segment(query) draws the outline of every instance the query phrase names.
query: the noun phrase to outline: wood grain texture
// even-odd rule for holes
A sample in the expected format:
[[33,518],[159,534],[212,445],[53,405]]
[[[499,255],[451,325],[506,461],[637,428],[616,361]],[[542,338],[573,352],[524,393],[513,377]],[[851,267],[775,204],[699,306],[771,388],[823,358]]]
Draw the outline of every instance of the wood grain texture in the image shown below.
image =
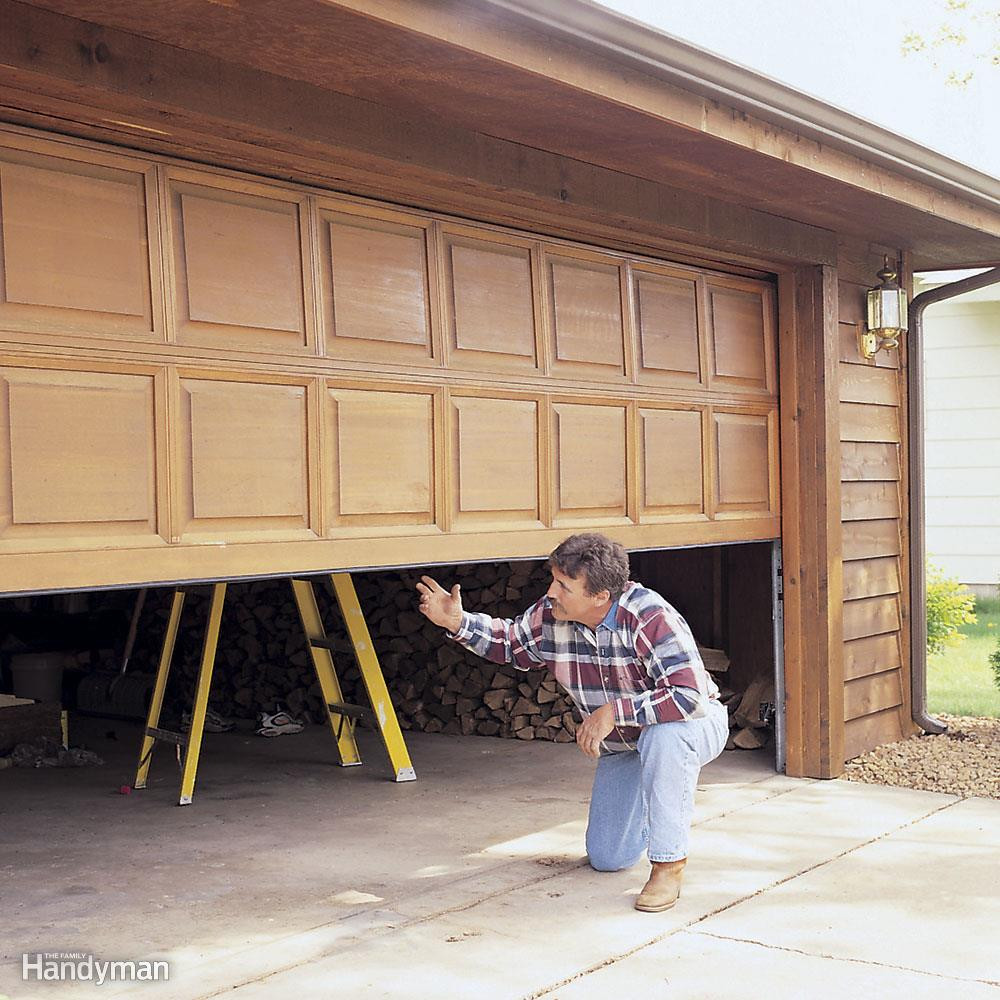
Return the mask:
[[[257,22],[251,42],[234,48],[228,36],[221,53],[213,54],[155,41],[150,33],[102,29],[101,40],[114,55],[114,83],[95,61],[79,58],[94,45],[91,24],[4,0],[5,34],[0,82],[18,93],[9,97],[12,107],[38,115],[62,112],[63,125],[95,136],[113,134],[123,142],[181,154],[198,148],[201,160],[248,168],[255,173],[304,179],[409,204],[443,203],[457,215],[522,223],[545,213],[546,223],[579,233],[581,217],[601,215],[605,232],[591,231],[592,242],[605,243],[611,230],[662,232],[670,218],[672,239],[693,243],[691,228],[710,232],[734,254],[749,244],[765,246],[783,259],[834,260],[835,244],[831,228],[790,223],[782,214],[736,204],[728,187],[723,198],[705,196],[696,184],[686,190],[664,186],[663,148],[656,152],[657,167],[647,180],[625,167],[609,168],[578,158],[573,150],[550,154],[546,144],[581,118],[578,107],[558,116],[558,129],[545,128],[542,140],[500,139],[453,120],[454,109],[467,97],[468,78],[448,85],[450,111],[443,116],[427,115],[427,99],[438,87],[419,84],[389,101],[346,94],[342,72],[328,73],[320,85],[300,79],[308,63],[298,45],[292,72],[274,72],[233,59],[263,52]],[[373,74],[370,60],[383,50],[385,38],[374,45],[344,41],[369,88],[421,63],[426,73],[437,56],[415,57],[428,40],[414,35],[386,75]],[[629,121],[629,146],[656,120],[643,115]],[[294,18],[287,12],[271,39],[288,39]],[[617,146],[593,119],[599,140],[589,153]],[[119,119],[158,129],[148,133],[107,123]],[[496,107],[499,95],[495,89],[475,107]],[[553,114],[555,106],[535,94],[532,104]],[[527,121],[525,100],[516,100],[516,119]],[[169,129],[163,129],[162,108],[174,109]],[[326,54],[339,35],[336,31],[320,45]],[[711,168],[700,173],[702,186],[717,173]],[[530,74],[534,89],[543,86],[543,75]],[[153,29],[174,23],[175,19],[159,17]],[[685,125],[680,131],[687,144],[692,138]],[[381,19],[361,18],[370,28]],[[204,8],[194,18],[204,24]],[[720,153],[728,144],[716,139]],[[414,108],[414,95],[425,91]]]
[[665,378],[681,384],[691,385],[705,383],[706,377],[702,363],[702,350],[698,310],[698,282],[690,277],[639,269],[632,272],[639,340],[640,378]]
[[423,229],[416,227],[388,227],[356,220],[351,223],[330,221],[331,269],[333,273],[333,323],[331,331],[334,337],[407,344],[427,345],[429,340],[427,317],[427,271]]
[[893,369],[841,363],[840,370],[840,398],[842,402],[878,404],[884,406],[898,406],[900,394],[898,375]]
[[898,634],[892,632],[850,640],[844,643],[844,671],[845,681],[887,671],[899,671],[902,663]]
[[3,248],[0,258],[0,325],[10,329],[86,332],[98,337],[121,337],[137,340],[155,340],[163,336],[159,310],[159,254],[151,258],[150,249],[158,246],[153,168],[127,157],[110,157],[97,152],[61,157],[53,146],[42,153],[27,143],[0,143],[0,184],[0,226]]
[[895,262],[900,255],[896,251],[840,239],[840,379],[844,537],[845,579],[845,676],[850,677],[845,693],[850,748],[853,753],[875,746],[886,732],[912,732],[909,707],[909,650],[906,632],[908,575],[905,501],[908,495],[905,456],[906,409],[905,372],[898,370],[905,362],[905,339],[897,350],[880,351],[872,361],[860,357],[857,332],[864,328],[866,284],[868,270],[873,274],[881,267],[883,253]]
[[846,522],[843,527],[843,558],[847,560],[871,558],[883,556],[899,556],[901,549],[898,519]]
[[772,464],[769,460],[771,444],[770,434],[771,422],[768,414],[743,414],[714,411],[713,415],[715,430],[715,452],[717,456],[718,472],[716,495],[716,509],[727,513],[736,510],[767,510],[770,506]]
[[890,708],[870,715],[864,715],[846,722],[844,745],[845,760],[850,760],[881,744],[900,741],[905,735],[901,721],[901,714],[898,708]]
[[387,524],[431,523],[434,516],[434,402],[432,394],[398,391],[371,391],[335,387],[328,390],[334,475],[333,514],[335,523],[346,526],[379,526]]
[[619,406],[597,406],[558,402],[552,405],[555,422],[554,448],[556,497],[555,517],[625,517],[627,508],[626,487],[626,410]]
[[[152,112],[160,103],[184,109],[187,127],[216,125],[216,141],[237,133],[235,124],[270,126],[267,136],[243,133],[243,157],[252,140],[287,157],[344,117],[352,125],[349,101],[398,110],[397,120],[372,129],[367,146],[388,145],[398,131],[423,141],[418,151],[446,163],[441,131],[445,123],[472,136],[483,129],[522,150],[556,148],[568,159],[596,161],[636,179],[670,176],[691,192],[703,190],[737,206],[757,205],[778,228],[790,211],[828,232],[891,232],[920,252],[954,250],[963,230],[989,253],[989,211],[885,168],[676,87],[620,59],[603,57],[524,23],[508,10],[460,16],[436,3],[392,3],[357,3],[316,6],[294,0],[271,12],[221,6],[219,22],[208,16],[219,5],[197,6],[190,0],[184,15],[168,18],[144,5],[122,5],[102,38],[116,57],[115,89],[95,62],[70,58],[67,42],[79,41],[72,19],[48,13],[14,19],[14,53],[4,56],[12,77],[33,68],[52,88],[75,84],[89,102],[117,100],[119,119],[128,97],[139,94],[150,107],[128,107],[139,124],[163,126]],[[53,5],[76,17],[107,19],[107,8],[62,1]],[[282,134],[273,105],[284,96],[291,121]],[[224,108],[210,113],[215,92],[232,93]],[[49,43],[43,55],[26,56],[38,37]],[[207,96],[197,82],[215,80],[217,89]],[[488,151],[475,150],[476,157],[490,162]],[[238,24],[243,45],[232,44]],[[714,212],[698,206],[708,221]],[[414,154],[411,169],[424,159]]]
[[[902,626],[899,637],[901,650],[903,703],[900,713],[900,722],[905,736],[913,735],[920,731],[913,717],[912,680],[915,667],[912,652],[911,629],[912,611],[911,607],[912,579],[913,572],[910,555],[912,522],[918,517],[923,517],[924,502],[918,503],[919,511],[915,508],[912,493],[915,488],[926,494],[927,488],[925,483],[911,483],[909,470],[911,409],[908,374],[910,351],[909,341],[903,338],[898,353],[900,362],[899,381],[899,405],[901,434],[900,451],[902,463],[900,493],[902,499],[903,513],[899,521],[901,542],[900,573],[901,577],[900,610]],[[914,293],[913,254],[904,248],[898,253],[901,285],[911,299]]]
[[843,617],[843,635],[845,641],[888,633],[898,632],[901,624],[898,595],[888,595],[881,597],[869,598],[847,601],[844,606]]
[[455,236],[445,236],[445,271],[447,278],[447,302],[450,309],[450,343],[459,365],[479,354],[484,365],[498,366],[508,357],[525,362],[525,367],[536,368],[537,359],[531,255],[529,247]]
[[844,442],[841,447],[841,477],[844,482],[879,481],[898,481],[900,477],[900,459],[898,446],[891,443],[872,443]]
[[657,515],[662,516],[700,514],[705,513],[704,472],[707,450],[703,437],[703,414],[696,409],[640,408],[641,450],[642,516]]
[[220,349],[238,347],[267,352],[306,350],[310,342],[312,304],[304,270],[305,247],[301,211],[303,199],[294,196],[276,197],[264,187],[246,182],[221,186],[211,177],[179,172],[169,174],[167,193],[169,208],[165,221],[170,246],[168,274],[172,277],[173,320],[178,341]]
[[183,255],[188,318],[192,321],[298,333],[303,329],[298,229],[293,206],[269,207],[236,204],[186,193],[180,195],[180,209],[183,231]]
[[540,493],[538,451],[539,403],[532,399],[508,399],[473,396],[453,396],[451,401],[457,469],[457,488],[455,494],[456,524],[478,519],[536,521],[539,515]]
[[845,442],[873,442],[898,443],[900,439],[900,429],[897,406],[872,405],[864,403],[840,403],[841,439]]
[[11,303],[146,317],[149,311],[149,276],[145,253],[145,195],[141,175],[107,171],[94,177],[87,173],[32,164],[7,162],[0,165],[0,209],[3,221],[4,267],[4,299]]
[[50,544],[52,540],[104,535],[110,538],[126,534],[154,535],[157,526],[156,449],[154,422],[154,378],[150,375],[48,369],[4,368],[0,372],[3,399],[0,408],[0,457],[3,504],[0,508],[0,537],[30,546]]
[[861,354],[859,339],[859,328],[864,325],[862,321],[852,323],[840,322],[838,331],[840,348],[839,358],[842,363],[879,369],[894,370],[899,368],[899,355],[896,349],[880,350],[874,359],[867,359]]
[[773,325],[769,318],[770,296],[764,289],[731,282],[708,281],[707,290],[711,331],[712,382],[726,383],[750,390],[772,391],[774,374],[772,357],[773,345],[770,331]]
[[374,210],[367,214],[334,211],[324,204],[319,211],[321,292],[326,352],[332,357],[353,358],[375,361],[423,362],[432,359],[429,263],[427,245],[427,227],[422,220]]
[[623,310],[621,296],[621,280],[618,268],[613,264],[582,258],[550,255],[546,257],[548,281],[546,286],[550,299],[550,320],[553,333],[553,370],[570,372],[587,377],[607,378],[612,375],[624,375]]
[[782,353],[781,384],[782,493],[785,612],[785,677],[786,683],[787,773],[801,776],[832,777],[841,773],[844,759],[843,627],[840,476],[836,461],[839,444],[839,408],[836,397],[838,352],[836,273],[830,268],[802,268],[779,278]]
[[842,482],[842,520],[849,521],[887,519],[898,519],[901,513],[899,485],[894,482],[866,481]]
[[844,600],[900,593],[900,571],[898,557],[890,557],[844,561]]
[[[294,545],[261,546],[261,538],[235,538],[226,545],[164,545],[155,549],[143,545],[111,549],[97,544],[84,558],[68,560],[64,551],[43,550],[34,545],[29,552],[11,550],[3,555],[2,595],[46,590],[56,578],[69,589],[90,589],[97,586],[138,586],[152,578],[165,581],[217,580],[327,572],[332,565],[345,571],[434,565],[443,559],[453,563],[516,559],[542,559],[569,534],[565,526],[530,530],[456,530],[445,536],[438,532],[381,533],[362,539],[346,536],[322,539],[297,536]],[[694,544],[715,545],[776,538],[780,532],[779,518],[761,518],[752,525],[742,522],[660,523],[602,526],[601,531],[630,548],[661,548]]]
[[[419,536],[440,538],[438,553],[468,551],[452,535],[478,533],[487,552],[486,532],[499,531],[512,551],[523,543],[518,534],[569,525],[627,526],[632,544],[709,544],[718,539],[776,537],[779,486],[774,369],[775,320],[770,283],[501,228],[201,167],[148,162],[108,151],[18,135],[16,154],[46,157],[57,150],[67,171],[117,171],[142,193],[151,260],[165,259],[165,292],[154,286],[151,297],[162,315],[162,342],[128,340],[109,370],[144,362],[166,386],[157,398],[149,448],[156,481],[147,519],[120,530],[149,538],[151,522],[171,545],[219,544],[224,555],[241,539],[260,545],[258,574],[267,573],[279,554],[265,542],[326,538],[360,546],[337,550],[353,562],[368,561],[367,543],[384,535],[419,551]],[[18,360],[59,358],[76,365],[101,343],[84,320],[71,337],[44,324],[55,307],[37,305],[33,331],[0,330]],[[743,307],[724,307],[719,345],[736,344],[725,373],[711,383],[708,281]],[[62,548],[98,543],[96,522],[62,532]],[[78,214],[100,210],[92,187],[74,189]],[[143,564],[146,581],[157,578],[153,552]],[[764,389],[743,383],[751,369],[762,374]],[[739,332],[747,311],[750,335]],[[711,431],[718,417],[721,446]]]
[[850,680],[845,685],[845,719],[849,721],[903,705],[903,698],[900,673],[897,669]]
[[177,458],[181,491],[177,535],[209,533],[223,539],[246,531],[261,535],[309,532],[310,526],[308,435],[305,385],[183,377],[179,384],[182,417],[178,429],[180,446]]

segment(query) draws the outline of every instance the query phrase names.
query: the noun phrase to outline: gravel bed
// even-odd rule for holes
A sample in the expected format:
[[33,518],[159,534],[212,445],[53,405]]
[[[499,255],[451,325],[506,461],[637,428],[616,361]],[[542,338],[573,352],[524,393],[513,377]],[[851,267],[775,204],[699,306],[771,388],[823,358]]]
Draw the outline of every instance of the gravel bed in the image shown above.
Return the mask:
[[977,796],[1000,799],[1000,719],[961,717],[938,715],[940,719],[948,724],[948,731],[940,735],[920,734],[896,743],[884,745],[847,763],[843,777],[848,780],[949,793],[965,797]]

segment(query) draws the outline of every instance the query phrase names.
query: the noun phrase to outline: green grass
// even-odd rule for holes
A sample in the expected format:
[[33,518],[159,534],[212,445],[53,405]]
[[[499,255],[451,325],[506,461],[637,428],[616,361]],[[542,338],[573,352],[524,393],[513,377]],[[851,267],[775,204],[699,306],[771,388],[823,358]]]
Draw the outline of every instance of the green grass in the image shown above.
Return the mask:
[[976,606],[977,623],[963,626],[960,630],[967,638],[958,645],[947,648],[945,652],[928,656],[928,706],[931,713],[1000,718],[1000,690],[996,685],[988,658],[1000,641],[1000,599],[979,599]]

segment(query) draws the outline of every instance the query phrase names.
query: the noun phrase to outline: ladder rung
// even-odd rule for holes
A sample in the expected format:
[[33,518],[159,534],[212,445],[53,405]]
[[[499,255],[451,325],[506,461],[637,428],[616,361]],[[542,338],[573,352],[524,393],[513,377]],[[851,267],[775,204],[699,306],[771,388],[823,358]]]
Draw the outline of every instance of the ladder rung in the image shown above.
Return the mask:
[[362,706],[344,703],[331,703],[327,706],[330,713],[344,716],[355,720],[363,718],[368,711]]
[[186,734],[176,733],[168,730],[152,727],[146,727],[145,731],[146,735],[150,736],[159,741],[172,743],[182,747],[187,747],[190,737]]
[[327,637],[320,637],[309,639],[310,646],[317,648],[321,648],[331,650],[336,650],[335,641]]

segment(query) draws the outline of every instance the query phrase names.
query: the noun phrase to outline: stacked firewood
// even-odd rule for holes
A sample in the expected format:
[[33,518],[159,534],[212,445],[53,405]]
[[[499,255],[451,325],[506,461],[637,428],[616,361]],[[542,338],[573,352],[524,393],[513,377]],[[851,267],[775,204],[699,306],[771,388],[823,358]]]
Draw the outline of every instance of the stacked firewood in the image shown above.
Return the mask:
[[[545,670],[523,672],[489,663],[450,640],[416,610],[418,570],[355,574],[355,585],[401,727],[405,730],[572,742],[581,717],[565,691]],[[222,716],[250,719],[281,704],[293,715],[316,724],[326,721],[326,710],[288,582],[282,579],[230,585],[226,601],[210,700],[211,707]],[[501,562],[435,568],[433,574],[444,586],[460,583],[465,608],[513,618],[545,592],[550,578],[544,562]],[[167,715],[179,716],[190,707],[199,662],[208,590],[188,594],[167,700]],[[722,650],[702,649],[703,660],[722,688],[734,729],[731,746],[760,746],[768,735],[758,709],[768,693],[757,685],[745,694],[726,687],[729,659]],[[350,642],[327,579],[316,583],[316,592],[346,702],[366,706],[368,702]],[[169,609],[169,591],[153,591],[148,600],[130,670],[154,671]]]
[[[429,731],[572,742],[580,716],[563,689],[544,671],[521,672],[492,664],[445,638],[443,631],[414,610],[418,573],[399,573],[357,578],[358,590],[402,728]],[[461,584],[464,607],[502,617],[514,617],[545,592],[550,579],[544,562],[513,562],[444,567],[432,571],[443,585]],[[366,703],[357,667],[352,664],[343,674],[345,689],[351,691],[358,703]]]

